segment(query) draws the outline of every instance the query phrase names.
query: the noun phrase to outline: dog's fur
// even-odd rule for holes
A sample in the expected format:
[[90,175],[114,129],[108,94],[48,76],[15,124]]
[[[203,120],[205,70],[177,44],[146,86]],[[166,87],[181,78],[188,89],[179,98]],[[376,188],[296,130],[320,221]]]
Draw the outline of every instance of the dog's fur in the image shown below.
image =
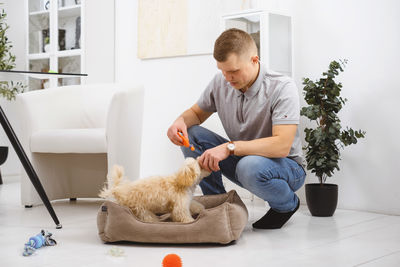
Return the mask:
[[175,174],[168,176],[156,176],[138,180],[133,182],[124,179],[124,173],[122,167],[115,165],[108,179],[112,181],[112,186],[104,187],[98,196],[105,198],[113,197],[119,204],[129,207],[135,216],[142,221],[147,222],[157,222],[161,219],[155,214],[163,214],[170,213],[172,221],[186,223],[194,221],[190,213],[197,214],[204,209],[203,205],[193,200],[192,199],[195,188],[205,176],[206,177],[211,173],[201,168],[197,160],[193,158],[186,158],[183,167]]

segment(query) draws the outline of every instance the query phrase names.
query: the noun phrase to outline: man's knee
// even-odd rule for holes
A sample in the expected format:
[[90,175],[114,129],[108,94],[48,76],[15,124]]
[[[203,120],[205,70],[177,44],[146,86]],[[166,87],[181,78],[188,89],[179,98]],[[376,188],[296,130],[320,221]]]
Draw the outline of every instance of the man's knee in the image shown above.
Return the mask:
[[258,156],[245,156],[239,161],[236,167],[236,174],[239,181],[241,183],[244,185],[250,185],[255,184],[261,179],[265,179],[265,175],[264,171],[265,167],[263,163],[262,157]]
[[201,155],[202,153],[201,144],[198,143],[199,138],[201,135],[204,129],[203,127],[196,125],[194,125],[187,129],[190,144],[194,145],[195,147],[195,151],[191,151],[191,149],[187,147],[182,146],[180,147],[185,157],[192,157],[196,158],[196,157]]
[[203,133],[204,131],[206,129],[198,125],[194,125],[187,129],[187,130],[189,138],[190,139],[196,138],[197,137]]

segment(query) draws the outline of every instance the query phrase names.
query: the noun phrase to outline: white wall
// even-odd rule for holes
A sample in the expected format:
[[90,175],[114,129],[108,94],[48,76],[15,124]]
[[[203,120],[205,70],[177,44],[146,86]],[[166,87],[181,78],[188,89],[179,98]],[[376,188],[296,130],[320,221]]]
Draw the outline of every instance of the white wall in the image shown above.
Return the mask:
[[[321,73],[326,70],[330,61],[346,58],[350,61],[340,77],[343,84],[342,94],[349,100],[341,112],[342,125],[365,130],[367,137],[356,145],[345,148],[342,153],[342,159],[338,165],[342,169],[327,181],[340,185],[339,207],[344,208],[366,210],[400,215],[400,184],[398,167],[400,150],[398,139],[400,127],[398,113],[398,100],[400,96],[399,68],[400,54],[400,18],[398,14],[400,2],[396,0],[356,0],[349,1],[343,0],[303,0],[295,2],[295,41],[294,46],[296,78],[299,86],[301,77],[319,78]],[[307,180],[312,183],[318,180],[310,174]]]

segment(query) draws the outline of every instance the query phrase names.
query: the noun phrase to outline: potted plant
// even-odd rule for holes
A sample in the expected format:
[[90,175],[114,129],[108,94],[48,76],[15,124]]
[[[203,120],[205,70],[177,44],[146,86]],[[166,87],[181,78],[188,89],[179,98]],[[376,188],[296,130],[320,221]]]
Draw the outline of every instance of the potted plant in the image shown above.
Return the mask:
[[[12,47],[11,43],[6,36],[6,32],[9,28],[5,21],[6,19],[6,14],[3,8],[0,13],[0,70],[12,70],[15,66],[15,57],[10,51]],[[0,81],[0,96],[1,96],[8,100],[14,100],[17,94],[23,92],[26,86],[19,82],[14,83],[13,81]],[[0,146],[0,165],[6,161],[8,154],[8,146]],[[0,173],[0,184],[2,183],[1,172]]]
[[338,163],[340,159],[340,149],[352,144],[356,144],[358,138],[364,138],[365,132],[360,130],[356,131],[350,128],[342,129],[341,123],[338,114],[347,100],[340,96],[342,85],[334,80],[337,75],[342,71],[348,60],[344,60],[339,62],[335,61],[331,62],[327,71],[322,74],[322,78],[314,82],[308,78],[303,78],[303,92],[305,100],[308,105],[302,108],[300,114],[315,122],[316,128],[305,128],[305,140],[307,144],[304,148],[306,153],[307,168],[318,177],[320,183],[308,184],[305,187],[307,204],[310,211],[313,216],[332,216],[336,210],[338,193],[338,186],[335,184],[330,184],[326,183],[327,177],[331,177],[335,170],[339,170]]

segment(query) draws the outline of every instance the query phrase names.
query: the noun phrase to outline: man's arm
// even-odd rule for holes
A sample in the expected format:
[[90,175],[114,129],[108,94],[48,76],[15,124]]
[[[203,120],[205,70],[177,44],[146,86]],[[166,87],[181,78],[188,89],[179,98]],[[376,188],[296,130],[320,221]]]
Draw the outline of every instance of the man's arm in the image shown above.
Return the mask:
[[[271,137],[262,138],[249,141],[235,141],[235,147],[234,154],[238,156],[257,155],[272,158],[278,158],[287,157],[289,153],[296,134],[297,125],[293,124],[294,125],[277,125],[273,126]],[[199,160],[200,165],[205,169],[209,171],[216,171],[220,170],[218,163],[229,156],[229,152],[227,148],[227,142],[216,147],[206,150],[201,156]]]
[[289,153],[296,134],[297,126],[298,125],[292,124],[285,125],[284,124],[280,125],[274,125],[272,129],[272,136],[270,137],[262,138],[249,141],[236,141],[234,154],[238,156],[253,155],[257,155],[272,158],[278,158],[287,157]]
[[189,128],[194,125],[199,125],[209,118],[212,114],[214,112],[208,112],[203,110],[196,104],[195,103],[192,107],[187,110],[179,117],[178,116],[178,120],[181,116],[185,123],[187,128]]
[[178,136],[178,131],[183,133],[184,137],[188,137],[187,133],[187,129],[194,125],[198,125],[202,123],[209,117],[210,117],[213,112],[208,112],[203,110],[195,103],[193,106],[181,114],[169,128],[167,134],[168,137],[171,141],[173,143],[180,146],[183,145],[182,138]]

